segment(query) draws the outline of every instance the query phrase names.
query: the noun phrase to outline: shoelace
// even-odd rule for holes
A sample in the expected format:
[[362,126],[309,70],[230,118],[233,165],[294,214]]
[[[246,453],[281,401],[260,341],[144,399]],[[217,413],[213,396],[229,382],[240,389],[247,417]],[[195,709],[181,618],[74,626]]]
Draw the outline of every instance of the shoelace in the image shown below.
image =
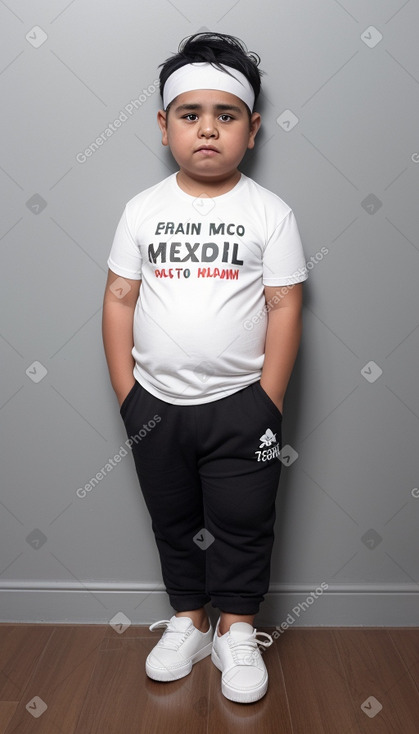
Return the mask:
[[[243,664],[250,665],[256,661],[260,652],[258,649],[258,645],[262,645],[265,649],[269,647],[273,644],[273,639],[269,634],[262,632],[256,632],[253,637],[244,640],[242,639],[235,640],[230,637],[229,644],[232,650],[233,657],[238,664]],[[262,634],[268,641],[266,642],[257,638]]]
[[[190,634],[191,629],[184,631],[172,628],[170,620],[161,620],[152,624],[148,629],[151,631],[157,628],[166,626],[167,627],[163,635],[158,644],[163,647],[170,649],[177,650],[180,645],[186,637]],[[167,636],[171,633],[171,637]]]

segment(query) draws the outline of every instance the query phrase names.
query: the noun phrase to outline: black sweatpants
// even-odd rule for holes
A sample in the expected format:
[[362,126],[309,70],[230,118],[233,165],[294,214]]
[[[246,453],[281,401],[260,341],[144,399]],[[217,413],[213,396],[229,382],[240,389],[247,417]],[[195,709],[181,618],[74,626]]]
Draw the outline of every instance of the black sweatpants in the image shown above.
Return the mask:
[[155,397],[137,382],[122,403],[120,410],[131,445],[141,489],[149,512],[160,558],[163,579],[172,607],[177,611],[188,611],[202,607],[209,601],[221,611],[236,614],[256,614],[269,586],[272,544],[274,539],[275,502],[282,463],[278,457],[281,446],[281,414],[258,381],[232,395],[213,402],[190,406],[170,404]]

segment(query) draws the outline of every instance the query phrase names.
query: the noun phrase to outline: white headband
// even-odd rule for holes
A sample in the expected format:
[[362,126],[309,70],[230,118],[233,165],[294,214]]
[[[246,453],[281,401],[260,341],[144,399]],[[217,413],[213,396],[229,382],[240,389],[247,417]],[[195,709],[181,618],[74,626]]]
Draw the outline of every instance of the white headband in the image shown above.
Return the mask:
[[164,110],[180,93],[200,89],[213,89],[228,92],[240,98],[252,112],[255,96],[253,89],[249,82],[243,73],[226,65],[221,66],[227,71],[222,71],[207,62],[198,62],[185,65],[179,68],[168,77],[163,90],[163,104]]

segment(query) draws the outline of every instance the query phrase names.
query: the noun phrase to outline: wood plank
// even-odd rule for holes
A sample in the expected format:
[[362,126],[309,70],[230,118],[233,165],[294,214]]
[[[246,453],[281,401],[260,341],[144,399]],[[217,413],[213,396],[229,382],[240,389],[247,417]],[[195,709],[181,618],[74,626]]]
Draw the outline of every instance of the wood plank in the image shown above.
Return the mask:
[[[85,697],[88,683],[93,671],[100,645],[107,626],[90,625],[78,626],[53,626],[53,633],[44,648],[35,669],[27,679],[27,684],[24,690],[18,707],[7,728],[5,733],[33,734],[35,723],[50,734],[73,734],[74,729]],[[48,708],[37,719],[25,707],[37,696]],[[32,630],[35,643],[38,637],[36,626]],[[33,706],[34,713],[38,710]]]
[[405,666],[419,691],[419,628],[389,628],[388,633]]
[[346,734],[358,723],[347,688],[344,672],[330,630],[314,628],[294,628],[286,630],[276,642],[283,671],[293,730],[293,734]]
[[20,699],[37,665],[41,655],[52,635],[54,630],[54,626],[41,626],[21,624],[17,625],[9,624],[0,624],[0,700],[7,701]]
[[5,734],[6,729],[9,723],[12,718],[17,707],[19,702],[17,701],[8,701],[4,700],[0,702],[0,734]]
[[165,629],[161,628],[151,631],[149,630],[149,626],[152,624],[151,621],[149,625],[130,624],[120,635],[111,625],[109,625],[105,636],[107,638],[115,638],[117,639],[123,636],[124,638],[131,637],[148,637],[152,636],[160,638]]
[[[334,629],[333,634],[346,676],[348,689],[357,718],[358,731],[367,734],[392,734],[400,732],[404,734],[417,734],[419,727],[419,696],[418,691],[394,646],[387,629],[351,629]],[[366,714],[368,705],[372,715],[377,708],[375,715],[371,717]],[[381,704],[382,709],[378,710]]]
[[96,666],[87,691],[83,708],[74,734],[111,734],[134,731],[138,734],[150,734],[154,732],[169,732],[173,734],[195,734],[206,730],[208,691],[208,681],[211,663],[208,658],[196,664],[189,675],[177,681],[159,682],[151,680],[145,673],[145,661],[148,654],[161,636],[151,636],[125,637],[124,632],[119,639],[113,639],[107,649],[100,650]]

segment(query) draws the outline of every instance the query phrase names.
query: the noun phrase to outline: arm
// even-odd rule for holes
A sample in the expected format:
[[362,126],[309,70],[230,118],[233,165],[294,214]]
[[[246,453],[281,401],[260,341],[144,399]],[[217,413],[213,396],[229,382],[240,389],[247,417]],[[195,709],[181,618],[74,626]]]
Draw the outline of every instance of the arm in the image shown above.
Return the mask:
[[[302,331],[302,282],[292,286],[282,287],[265,287],[265,299],[268,306],[268,321],[265,345],[265,358],[260,382],[261,386],[277,406],[282,414],[284,397],[297,355]],[[277,294],[280,298],[279,302],[274,304],[274,298]]]
[[[134,360],[131,353],[133,346],[133,320],[135,307],[138,297],[141,281],[122,278],[109,270],[105,291],[103,305],[102,330],[103,342],[112,386],[117,396],[120,406],[135,382],[133,375]],[[127,292],[121,297],[121,291],[113,292],[110,287],[119,277],[123,286],[127,288]]]

